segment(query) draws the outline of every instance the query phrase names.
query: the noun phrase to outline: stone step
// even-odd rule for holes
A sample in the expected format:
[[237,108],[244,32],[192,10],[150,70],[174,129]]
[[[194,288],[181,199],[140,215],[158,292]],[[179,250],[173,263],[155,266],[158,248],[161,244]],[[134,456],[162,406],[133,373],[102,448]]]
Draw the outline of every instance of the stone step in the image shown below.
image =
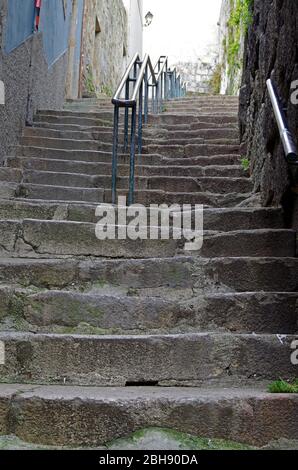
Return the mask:
[[[236,138],[239,136],[239,131],[237,123],[228,123],[224,125],[216,123],[199,121],[194,124],[189,123],[189,124],[182,123],[173,125],[164,123],[160,125],[146,125],[143,129],[145,135],[154,132],[178,132],[202,132],[206,130],[208,136],[208,131],[220,131],[222,128],[228,131],[237,133]],[[99,132],[113,132],[113,128],[112,121],[109,126],[106,122],[104,126],[99,124],[93,125],[82,125],[74,123],[72,124],[60,123],[58,122],[34,121],[32,129],[49,129],[63,131],[92,132],[90,133]],[[124,127],[122,123],[119,124],[119,135],[124,132]],[[234,134],[232,134],[233,138]]]
[[6,284],[17,284],[23,287],[33,286],[38,288],[55,289],[78,289],[82,292],[101,292],[104,287],[118,289],[122,292],[134,293],[134,295],[167,296],[171,299],[176,298],[181,298],[189,293],[197,295],[204,293],[227,292],[298,292],[298,258],[219,258],[207,259],[192,257],[179,256],[175,258],[162,259],[100,260],[60,259],[5,259],[3,256],[0,260],[0,282]]
[[296,336],[284,335],[282,339],[274,335],[217,333],[208,333],[173,335],[113,336],[65,335],[0,332],[0,341],[4,342],[5,350],[5,364],[0,366],[0,381],[7,383],[54,384],[96,386],[124,386],[130,383],[148,384],[153,383],[163,386],[238,386],[253,385],[259,381],[272,381],[279,377],[292,380],[296,377],[297,367],[291,364],[290,358],[293,351],[291,345]]
[[[0,200],[0,219],[11,219],[15,220],[19,219],[62,220],[97,223],[98,219],[95,214],[97,206],[96,202],[92,204],[84,203],[79,204],[72,201],[66,203],[48,202],[41,200],[27,200],[16,199],[12,200]],[[220,209],[204,208],[204,226],[205,230],[231,231],[238,230],[269,228],[279,229],[284,227],[283,213],[281,209],[277,208],[240,208]],[[194,223],[194,212],[192,212],[192,223]],[[116,208],[116,214],[118,214],[117,206]]]
[[165,156],[169,158],[175,158],[205,156],[214,156],[228,154],[230,155],[233,154],[239,155],[240,151],[240,147],[239,144],[210,144],[191,144],[183,146],[179,145],[149,145],[143,147],[143,154],[159,154]]
[[[117,239],[99,240],[96,236],[96,228],[95,224],[79,222],[35,220],[26,219],[22,221],[2,220],[0,224],[1,243],[0,252],[4,257],[8,253],[12,256],[30,257],[41,256],[88,256],[114,258],[166,258],[184,252],[185,238],[174,240],[153,240],[149,239],[137,240],[126,239],[122,240]],[[260,229],[262,230],[246,230],[230,232],[204,232],[204,242],[201,249],[194,249],[196,254],[206,257],[240,257],[244,252],[247,256],[256,257],[267,256],[290,257],[295,255],[296,232],[291,230]]]
[[[35,158],[56,159],[91,162],[106,162],[111,163],[112,157],[110,152],[97,151],[57,149],[37,147],[17,146],[10,152],[18,156],[31,157]],[[139,160],[142,164],[153,165],[181,165],[192,166],[190,165],[201,166],[228,165],[239,165],[240,161],[240,155],[236,154],[223,154],[211,156],[170,158],[155,154],[147,154],[136,158],[136,165]],[[119,164],[129,164],[129,156],[119,153],[118,158]]]
[[[135,179],[135,188],[138,190],[161,190],[171,192],[183,192],[187,193],[196,192],[206,192],[219,194],[236,193],[247,193],[253,191],[253,185],[250,179],[246,178],[235,178],[205,177],[195,178],[191,177],[155,176],[137,176]],[[111,189],[111,175],[98,175],[92,176],[83,174],[75,173],[49,172],[45,171],[23,170],[23,184],[32,184],[88,188],[100,188]],[[118,176],[117,181],[117,185],[118,189],[127,189],[129,186],[129,177]]]
[[[169,132],[152,129],[146,129],[143,134],[143,143],[145,146],[151,144],[160,144],[167,143],[170,138],[172,144],[181,145],[186,145],[192,143],[203,143],[210,140],[224,143],[227,142],[231,142],[234,144],[239,144],[238,131],[231,129],[207,129],[204,131],[191,131]],[[113,132],[111,131],[107,132],[107,130],[91,132],[83,131],[72,131],[35,127],[26,127],[24,130],[24,137],[41,137],[56,138],[78,140],[93,140],[111,143],[113,139]],[[123,135],[121,132],[119,136],[119,141],[123,143]]]
[[[226,114],[237,115],[240,106],[232,104],[214,104],[206,106],[199,104],[195,104],[181,105],[164,102],[162,105],[162,114],[172,113],[179,114],[200,114],[202,113],[215,115],[218,114]],[[114,107],[110,104],[106,104],[104,105],[90,105],[82,107],[78,105],[64,108],[63,112],[74,112],[81,113],[79,112],[90,113],[114,113]],[[149,112],[153,112],[153,108],[149,107]]]
[[[63,112],[58,114],[56,111],[49,111],[45,112],[41,112],[36,115],[34,119],[37,122],[49,122],[69,124],[87,125],[92,126],[104,125],[113,126],[113,113],[111,112],[92,113],[70,112]],[[171,125],[176,124],[193,124],[202,122],[220,124],[220,125],[227,124],[238,124],[238,119],[237,115],[221,114],[216,115],[208,114],[182,114],[178,115],[174,114],[166,114],[165,113],[158,115],[149,115],[148,123],[152,125],[169,124]],[[120,122],[123,122],[123,113],[120,116]]]
[[92,117],[92,115],[84,117],[79,113],[68,115],[61,115],[57,114],[39,114],[34,118],[34,122],[43,123],[51,123],[68,125],[71,124],[83,126],[102,126],[113,127],[113,123],[112,116],[107,117],[103,118],[97,117]]
[[[97,162],[99,163],[91,162],[65,160],[43,159],[23,157],[7,157],[5,164],[11,169],[16,168],[18,173],[20,168],[24,170],[28,170],[69,173],[80,173],[93,176],[96,175],[111,175],[112,167],[111,163]],[[241,178],[249,175],[241,165],[217,165],[203,166],[161,165],[146,165],[146,159],[143,164],[139,164],[139,159],[137,159],[135,169],[135,174],[141,176],[160,176],[164,175],[182,177],[222,177]],[[129,164],[118,164],[118,176],[129,176]],[[10,178],[10,173],[3,171],[0,167],[0,178]],[[15,178],[17,178],[17,172]],[[11,174],[14,175],[13,171]]]
[[[219,143],[211,141],[210,140],[208,144],[193,144],[181,145],[156,144],[144,145],[142,152],[144,154],[157,154],[172,158],[200,156],[210,156],[226,154],[240,154],[240,148],[238,143]],[[42,137],[21,137],[20,144],[24,146],[72,150],[73,149],[80,150],[103,151],[112,152],[112,144],[108,142],[101,142],[93,140],[86,140],[74,141],[71,139],[62,139]]]
[[0,385],[0,400],[2,404],[0,419],[2,433],[9,435],[13,434],[26,441],[34,444],[73,447],[95,447],[106,445],[119,437],[128,436],[137,430],[158,427],[165,429],[175,429],[180,432],[211,439],[218,438],[259,446],[281,439],[297,439],[298,399],[297,395],[278,395],[266,393],[266,386],[251,388],[215,388],[211,389],[154,387],[102,388],[51,386],[28,386],[16,385]]
[[223,114],[215,115],[203,113],[201,114],[174,114],[164,113],[160,115],[150,115],[148,120],[149,124],[153,125],[168,124],[172,125],[179,124],[192,124],[199,123],[200,121],[219,124],[238,124],[238,119],[237,115],[233,115]]
[[22,180],[22,170],[18,168],[12,168],[0,167],[0,182],[5,182],[20,183]]
[[[248,193],[232,193],[222,194],[198,192],[166,192],[162,190],[137,190],[135,192],[135,203],[142,204],[148,206],[151,204],[166,204],[170,205],[175,204],[202,204],[212,207],[232,207],[246,200],[252,194]],[[69,187],[49,185],[27,184],[21,183],[14,188],[13,196],[20,198],[45,200],[52,201],[69,201],[101,203],[103,202],[107,203],[111,203],[111,190],[100,188]],[[128,189],[118,189],[117,195],[128,197]]]
[[267,293],[261,292],[237,293],[219,293],[187,296],[183,298],[141,297],[107,290],[102,293],[82,293],[78,291],[49,291],[36,293],[34,289],[19,289],[11,287],[0,287],[1,301],[1,319],[4,329],[7,329],[7,321],[16,321],[16,329],[24,329],[25,323],[31,331],[43,333],[63,333],[67,331],[76,334],[88,331],[91,334],[160,334],[194,333],[205,331],[227,331],[241,333],[260,333],[293,334],[297,333],[297,293]]

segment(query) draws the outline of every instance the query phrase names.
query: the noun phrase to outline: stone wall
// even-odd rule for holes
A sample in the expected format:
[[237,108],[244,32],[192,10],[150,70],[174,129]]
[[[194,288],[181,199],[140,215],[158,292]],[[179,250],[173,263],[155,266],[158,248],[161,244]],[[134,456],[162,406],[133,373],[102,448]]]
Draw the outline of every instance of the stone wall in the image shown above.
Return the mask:
[[220,90],[220,94],[238,95],[241,84],[243,57],[244,52],[246,31],[248,18],[248,9],[250,4],[250,0],[222,0],[219,23],[219,64],[221,77]]
[[43,108],[61,108],[64,102],[65,86],[65,78],[67,70],[67,52],[60,57],[53,65],[49,66],[44,53],[42,33],[36,34],[8,54],[5,53],[5,41],[7,10],[7,0],[1,0],[0,5],[0,78],[5,84],[5,105],[0,105],[0,161],[8,154],[10,146],[17,144],[26,121],[31,122],[35,110]]
[[182,79],[182,82],[186,82],[188,92],[203,93],[210,93],[210,82],[212,78],[213,73],[216,66],[216,57],[209,57],[203,60],[199,59],[194,62],[178,62],[172,66],[176,68]]
[[127,15],[122,0],[87,0],[85,6],[83,32],[82,57],[83,87],[83,96],[91,94],[95,92],[100,93],[102,92],[111,95],[115,90],[121,78],[127,62],[128,47],[127,40]]
[[298,79],[298,2],[291,0],[255,0],[253,8],[253,20],[248,32],[247,45],[244,58],[244,69],[242,85],[240,95],[240,121],[243,149],[247,148],[247,155],[250,160],[252,176],[255,184],[255,191],[260,192],[262,205],[267,206],[272,205],[276,206],[283,202],[286,208],[290,209],[293,203],[293,198],[289,198],[290,174],[284,155],[266,86],[266,80],[272,77],[277,85],[279,92],[288,109],[287,115],[290,127],[297,141],[298,131],[298,105],[293,105],[290,100],[291,90],[291,82]]

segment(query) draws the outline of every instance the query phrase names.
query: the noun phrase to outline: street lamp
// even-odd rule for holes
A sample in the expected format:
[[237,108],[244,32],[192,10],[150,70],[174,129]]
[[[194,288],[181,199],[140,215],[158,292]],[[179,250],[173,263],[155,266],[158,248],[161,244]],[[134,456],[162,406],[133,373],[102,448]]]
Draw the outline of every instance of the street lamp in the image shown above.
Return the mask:
[[145,22],[144,27],[149,27],[151,24],[153,20],[154,16],[150,11],[146,14],[145,18]]

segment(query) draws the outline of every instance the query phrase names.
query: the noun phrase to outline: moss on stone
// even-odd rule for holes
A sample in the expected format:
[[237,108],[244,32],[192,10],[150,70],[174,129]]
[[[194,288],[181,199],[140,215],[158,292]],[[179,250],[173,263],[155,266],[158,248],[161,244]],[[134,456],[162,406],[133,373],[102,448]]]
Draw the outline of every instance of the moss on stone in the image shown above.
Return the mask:
[[137,431],[127,438],[119,439],[107,444],[107,448],[112,449],[145,449],[144,445],[151,440],[151,442],[155,440],[166,445],[172,444],[176,449],[189,450],[254,450],[255,448],[246,444],[229,441],[228,440],[199,437],[169,429],[157,428],[148,428]]

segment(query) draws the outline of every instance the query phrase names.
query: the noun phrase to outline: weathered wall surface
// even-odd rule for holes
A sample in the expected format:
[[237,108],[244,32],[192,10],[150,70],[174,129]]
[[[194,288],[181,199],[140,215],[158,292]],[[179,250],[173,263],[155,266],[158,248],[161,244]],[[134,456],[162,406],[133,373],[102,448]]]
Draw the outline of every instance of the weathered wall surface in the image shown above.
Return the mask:
[[125,0],[124,3],[126,5],[128,16],[128,55],[131,59],[136,52],[141,56],[143,55],[143,27],[144,21],[143,0]]
[[115,90],[122,76],[123,69],[126,64],[128,47],[127,42],[127,14],[124,6],[122,0],[87,0],[85,4],[82,51],[83,55],[82,68],[83,66],[83,96],[95,92],[103,92],[111,95]]
[[248,32],[247,45],[244,60],[244,69],[243,80],[240,95],[240,120],[242,141],[247,147],[247,153],[251,163],[251,170],[255,185],[255,191],[261,193],[261,200],[263,205],[276,205],[280,204],[289,186],[289,170],[285,160],[272,109],[266,86],[266,79],[273,77],[281,96],[288,108],[288,115],[289,125],[297,141],[298,131],[298,105],[293,105],[290,100],[291,90],[290,91],[291,82],[298,79],[298,2],[291,0],[255,0],[253,10],[253,21]]
[[8,154],[9,146],[16,144],[26,121],[30,121],[35,111],[40,108],[59,108],[63,105],[65,90],[65,77],[67,69],[67,52],[61,55],[50,67],[45,56],[42,33],[32,36],[9,53],[5,53],[5,46],[7,26],[7,0],[3,0],[0,4],[0,80],[4,81],[6,98],[5,105],[0,105],[0,160]]
[[241,85],[243,58],[247,28],[250,18],[249,11],[252,0],[222,0],[222,3],[219,22],[219,64],[221,77],[220,90],[220,94],[238,95]]

